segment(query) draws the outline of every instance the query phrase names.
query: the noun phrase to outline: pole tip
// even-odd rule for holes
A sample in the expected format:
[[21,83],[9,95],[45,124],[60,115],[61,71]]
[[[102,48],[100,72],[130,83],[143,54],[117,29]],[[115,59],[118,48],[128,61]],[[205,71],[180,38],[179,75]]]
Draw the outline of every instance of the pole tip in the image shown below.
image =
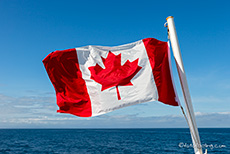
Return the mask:
[[171,18],[175,18],[173,16],[169,16],[165,19],[167,20]]

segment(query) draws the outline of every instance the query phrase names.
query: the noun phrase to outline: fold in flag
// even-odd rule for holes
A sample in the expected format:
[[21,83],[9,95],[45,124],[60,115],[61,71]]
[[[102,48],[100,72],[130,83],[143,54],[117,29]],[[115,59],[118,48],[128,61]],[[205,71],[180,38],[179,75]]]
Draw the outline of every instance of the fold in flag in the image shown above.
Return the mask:
[[59,109],[57,112],[68,113],[82,117],[88,117],[100,115],[123,107],[150,101],[159,101],[169,105],[178,106],[179,101],[175,91],[171,75],[169,48],[167,42],[163,42],[152,38],[147,38],[136,42],[124,45],[112,47],[96,46],[89,46],[53,52],[48,55],[43,61],[45,67],[49,77],[56,91],[56,98]]

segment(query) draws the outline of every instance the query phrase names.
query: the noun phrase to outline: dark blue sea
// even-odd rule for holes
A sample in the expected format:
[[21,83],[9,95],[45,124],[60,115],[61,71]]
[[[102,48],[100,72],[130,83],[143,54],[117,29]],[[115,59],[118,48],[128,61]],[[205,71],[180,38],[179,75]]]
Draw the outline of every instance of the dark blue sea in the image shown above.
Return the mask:
[[[0,154],[24,154],[28,153],[43,154],[115,154],[143,154],[147,153],[158,154],[184,154],[193,153],[192,143],[189,131],[189,129],[0,129]],[[208,154],[226,154],[230,153],[230,128],[207,129],[199,129],[203,149],[208,149]]]

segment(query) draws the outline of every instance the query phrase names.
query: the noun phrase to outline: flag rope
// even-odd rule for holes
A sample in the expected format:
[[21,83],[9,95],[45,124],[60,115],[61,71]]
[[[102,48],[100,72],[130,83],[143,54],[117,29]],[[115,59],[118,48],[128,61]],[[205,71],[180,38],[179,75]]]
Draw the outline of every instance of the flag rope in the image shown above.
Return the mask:
[[168,33],[168,38],[170,41],[172,45],[172,49],[174,54],[174,59],[175,59],[178,72],[181,84],[181,86],[184,98],[187,116],[186,115],[181,104],[179,104],[181,108],[183,114],[190,129],[190,131],[192,139],[194,146],[193,144],[194,152],[197,154],[203,154],[198,131],[195,120],[195,116],[191,102],[191,97],[188,88],[188,86],[185,74],[182,60],[180,50],[176,32],[174,21],[172,16],[170,16],[166,18],[167,22],[164,25],[164,27],[167,27]]
[[[188,119],[181,104],[181,102],[179,105],[181,109],[183,115],[188,125],[189,125]],[[167,34],[168,42],[170,41],[170,35],[169,31],[168,24],[167,21],[164,25],[165,28],[166,26],[167,30]],[[192,139],[193,137],[195,141],[196,139],[196,143],[199,143],[196,137],[195,137],[193,132],[189,126],[189,128],[191,133]],[[198,146],[202,146],[200,145],[199,145]],[[196,146],[198,145],[194,145]]]
[[[180,107],[184,116],[185,119],[188,125],[189,125],[189,123],[186,115],[182,106],[180,104]],[[197,143],[197,140],[194,136],[193,132],[191,130],[189,126],[189,128],[191,133],[192,139],[193,137],[196,141]],[[198,146],[200,146],[199,144]]]

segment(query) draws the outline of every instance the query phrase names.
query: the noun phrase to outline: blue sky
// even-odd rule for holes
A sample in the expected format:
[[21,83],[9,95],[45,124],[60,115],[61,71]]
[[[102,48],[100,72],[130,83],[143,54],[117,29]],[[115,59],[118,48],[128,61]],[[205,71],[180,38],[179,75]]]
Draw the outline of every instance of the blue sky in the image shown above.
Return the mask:
[[[105,115],[93,118],[80,118],[72,115],[56,113],[57,107],[55,100],[55,95],[53,87],[50,82],[43,66],[42,59],[46,57],[52,51],[88,45],[96,45],[113,46],[133,42],[144,38],[151,37],[167,42],[167,29],[163,26],[168,16],[174,16],[183,59],[193,102],[194,109],[197,116],[198,127],[230,127],[230,64],[229,60],[230,54],[228,46],[230,39],[229,1],[187,1],[134,1],[122,1],[118,0],[114,1],[59,1],[1,0],[0,3],[0,69],[1,73],[0,78],[0,128],[118,128],[132,128],[143,127],[147,128],[164,127],[188,127],[184,119],[179,108],[169,106],[156,102],[145,103],[121,109]],[[183,105],[183,99],[176,70],[175,63],[173,63],[173,72],[178,93]]]

